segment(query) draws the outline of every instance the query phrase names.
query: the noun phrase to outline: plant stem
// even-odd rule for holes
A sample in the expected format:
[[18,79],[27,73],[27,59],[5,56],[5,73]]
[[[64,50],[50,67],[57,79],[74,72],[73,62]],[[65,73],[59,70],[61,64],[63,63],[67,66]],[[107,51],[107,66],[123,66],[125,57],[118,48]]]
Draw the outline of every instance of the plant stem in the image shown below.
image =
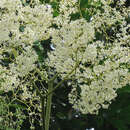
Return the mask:
[[39,88],[35,85],[33,81],[32,82],[37,92],[41,99],[43,97],[41,93]]
[[60,87],[63,82],[69,78],[69,77],[75,70],[78,66],[79,65],[79,61],[77,61],[75,67],[65,76],[63,80],[62,80],[57,84],[55,88],[53,88],[53,84],[55,79],[57,78],[58,74],[55,75],[48,83],[48,93],[42,96],[44,97],[42,98],[47,97],[46,111],[45,118],[45,130],[49,130],[50,117],[51,111],[52,97],[54,91],[59,87]]
[[53,92],[59,87],[63,84],[61,83],[65,83],[63,82],[69,78],[69,77],[75,70],[78,66],[79,64],[79,62],[77,62],[75,66],[64,78],[64,79],[59,82],[56,86],[56,87],[51,89],[51,91],[48,91],[48,93],[42,96],[48,96]]
[[[52,98],[52,94],[54,94],[52,93],[48,95],[47,96],[47,100],[46,109],[45,122],[45,130],[49,130],[50,117],[51,111]],[[53,81],[52,81],[48,83],[48,92],[51,92],[53,88]]]
[[42,120],[42,130],[44,130],[45,122],[45,117],[44,119],[45,115],[45,103],[44,105],[45,101],[45,97],[41,97],[42,112],[41,114]]

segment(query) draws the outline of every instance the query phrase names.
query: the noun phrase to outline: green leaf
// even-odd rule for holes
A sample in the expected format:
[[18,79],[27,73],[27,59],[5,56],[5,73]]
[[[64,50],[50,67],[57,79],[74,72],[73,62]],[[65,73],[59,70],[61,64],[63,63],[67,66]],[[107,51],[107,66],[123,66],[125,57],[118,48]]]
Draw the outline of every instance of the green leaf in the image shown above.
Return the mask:
[[125,93],[130,93],[130,84],[129,84],[124,87],[120,89],[119,88],[117,92],[118,94]]
[[111,125],[112,123],[114,127],[115,126],[118,130],[128,130],[127,126],[121,121],[123,120],[114,120],[116,119],[112,120],[111,118]]
[[66,119],[66,115],[65,117],[64,113],[59,112],[55,115],[60,119]]
[[20,33],[21,32],[24,32],[24,28],[26,27],[21,25],[19,28]]
[[15,48],[13,48],[12,52],[15,58],[17,57],[18,53]]
[[53,14],[54,17],[56,17],[60,14],[59,13],[58,11],[54,11]]

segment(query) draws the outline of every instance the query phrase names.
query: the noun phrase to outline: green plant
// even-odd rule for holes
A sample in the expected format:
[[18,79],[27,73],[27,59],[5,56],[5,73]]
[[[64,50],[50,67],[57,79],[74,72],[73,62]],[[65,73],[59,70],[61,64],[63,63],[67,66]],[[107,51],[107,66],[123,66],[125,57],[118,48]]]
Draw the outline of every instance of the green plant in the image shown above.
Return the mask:
[[[67,0],[57,1],[42,1],[42,3],[38,0],[25,1],[15,0],[1,0],[0,5],[0,26],[1,30],[0,35],[0,80],[0,98],[3,105],[0,110],[1,119],[0,120],[1,124],[0,124],[3,129],[20,129],[22,126],[24,121],[28,120],[30,129],[42,129],[48,130],[50,124],[51,112],[53,104],[53,95],[55,95],[56,91],[64,86],[70,87],[68,99],[74,109],[81,112],[83,114],[98,114],[99,108],[108,108],[112,101],[117,95],[117,90],[128,84],[130,79],[129,68],[129,52],[128,18],[128,9],[124,7],[124,2],[118,3],[113,7],[114,2],[110,0],[109,1],[101,0],[90,0],[86,1],[82,0],[76,1]],[[63,118],[64,114],[57,113],[57,117]],[[69,120],[73,117],[69,115]],[[24,115],[26,116],[20,116],[19,114]],[[7,116],[4,115],[8,112]]]

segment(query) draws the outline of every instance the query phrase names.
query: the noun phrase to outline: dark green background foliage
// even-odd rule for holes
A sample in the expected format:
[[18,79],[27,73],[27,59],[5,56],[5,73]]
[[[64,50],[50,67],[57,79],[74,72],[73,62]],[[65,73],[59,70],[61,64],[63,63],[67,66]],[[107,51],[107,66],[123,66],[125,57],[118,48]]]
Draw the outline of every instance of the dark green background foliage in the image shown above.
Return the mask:
[[[72,109],[72,105],[68,103],[68,94],[71,90],[71,87],[68,87],[66,82],[65,81],[61,88],[57,89],[54,93],[53,96],[53,100],[51,117],[51,121],[50,130],[86,130],[86,128],[95,128],[95,130],[130,130],[130,85],[125,86],[124,88],[120,89],[117,91],[118,95],[117,97],[112,103],[107,110],[101,109],[100,110],[98,115],[92,115],[86,114],[88,115],[83,115],[77,110]],[[44,60],[47,56],[47,51],[52,51],[50,45],[51,39],[44,41],[36,41],[34,44],[34,48],[37,53],[39,57],[39,62],[44,62]],[[85,11],[85,8],[92,8],[101,9],[101,5],[102,6],[100,2],[95,5],[90,5],[92,4],[87,1],[89,0],[80,0],[80,4],[81,12],[84,18],[89,21],[92,16],[90,13]],[[28,115],[27,111],[24,111],[25,106],[17,101],[17,102],[14,103],[14,106],[9,106],[10,110],[10,111],[14,112],[18,108],[23,110],[26,116],[28,116]],[[30,126],[28,118],[25,119],[27,120],[23,119],[22,126],[21,130],[29,130],[29,126]],[[58,8],[59,6],[57,2],[52,2],[49,4],[51,4],[54,10],[54,14],[53,15],[54,17],[58,16]],[[78,13],[72,15],[72,20],[78,19],[81,15]],[[0,64],[7,66],[11,62],[6,60],[1,62]],[[36,120],[35,125],[36,130],[40,130],[41,128],[38,121],[37,122]],[[129,0],[127,0],[126,5],[124,6],[128,7],[130,4]],[[39,0],[42,2],[49,3],[49,1],[50,0]],[[6,54],[7,57],[14,56],[12,55]],[[62,79],[58,78],[57,80],[59,81]],[[3,96],[6,95],[5,93]],[[115,3],[116,5],[116,0]]]

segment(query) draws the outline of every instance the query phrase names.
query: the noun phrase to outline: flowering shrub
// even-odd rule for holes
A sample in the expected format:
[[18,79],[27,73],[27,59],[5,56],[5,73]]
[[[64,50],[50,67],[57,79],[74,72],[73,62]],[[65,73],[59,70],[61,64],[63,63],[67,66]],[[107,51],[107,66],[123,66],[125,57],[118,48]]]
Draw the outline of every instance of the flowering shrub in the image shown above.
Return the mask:
[[[80,1],[72,0],[63,0],[58,3],[58,15],[55,17],[55,10],[48,4],[41,4],[41,2],[37,0],[32,0],[28,5],[25,1],[17,0],[1,0],[0,3],[0,68],[0,96],[1,104],[4,104],[0,111],[1,118],[0,119],[0,127],[4,129],[6,128],[20,129],[23,121],[27,116],[24,112],[28,112],[28,117],[31,125],[29,129],[35,129],[34,125],[36,120],[38,120],[41,126],[45,124],[45,130],[47,130],[49,126],[49,121],[51,110],[52,94],[54,90],[61,86],[65,80],[72,90],[68,96],[70,104],[73,104],[73,108],[78,110],[84,114],[90,113],[91,114],[98,114],[98,110],[101,108],[107,108],[112,101],[117,95],[116,90],[130,83],[130,75],[129,71],[130,67],[130,52],[129,45],[130,47],[129,27],[128,20],[129,16],[128,12],[129,8],[124,8],[124,0],[116,3],[115,8],[112,0],[107,1],[103,0],[94,0],[89,3],[93,8],[85,8],[85,11],[80,8]],[[43,43],[48,40],[50,38],[51,50],[47,51],[47,55],[43,62],[39,61],[40,56],[44,55]],[[42,49],[39,51],[37,50],[36,45]],[[90,17],[85,17],[84,13],[86,13]],[[55,81],[60,78],[60,82]],[[57,86],[54,86],[54,82],[56,82]],[[25,107],[20,107],[20,103]],[[20,113],[26,115],[26,116],[22,115],[19,116]],[[43,108],[46,108],[45,113],[44,112]],[[43,123],[44,118],[45,118],[45,122]],[[45,82],[48,85],[44,85]]]
[[[107,108],[113,98],[114,99],[116,96],[116,90],[127,84],[129,81],[129,76],[127,65],[125,68],[124,64],[129,64],[130,52],[129,47],[129,38],[127,30],[128,28],[127,22],[124,20],[127,16],[127,9],[123,8],[123,6],[119,4],[121,10],[116,10],[116,8],[112,8],[108,2],[102,1],[103,5],[101,7],[102,10],[97,10],[96,14],[92,16],[93,20],[89,22],[82,18],[73,21],[70,16],[70,12],[74,13],[78,10],[76,6],[77,2],[73,3],[71,1],[67,1],[65,4],[62,0],[60,7],[60,15],[55,18],[56,23],[58,27],[52,34],[52,42],[56,49],[48,54],[49,58],[47,60],[48,66],[54,67],[63,78],[68,73],[75,67],[75,71],[72,76],[72,78],[69,83],[73,86],[72,91],[69,95],[69,99],[72,104],[74,108],[79,109],[83,113],[97,113],[100,107]],[[81,88],[80,89],[80,94],[77,93],[77,87]],[[114,36],[107,34],[110,30]],[[99,39],[98,34],[102,36],[103,39]],[[70,9],[61,8],[62,6],[68,8]],[[77,67],[74,66],[78,63]],[[118,31],[118,26],[120,26]],[[68,7],[73,6],[70,8]],[[64,14],[61,13],[64,12]]]

